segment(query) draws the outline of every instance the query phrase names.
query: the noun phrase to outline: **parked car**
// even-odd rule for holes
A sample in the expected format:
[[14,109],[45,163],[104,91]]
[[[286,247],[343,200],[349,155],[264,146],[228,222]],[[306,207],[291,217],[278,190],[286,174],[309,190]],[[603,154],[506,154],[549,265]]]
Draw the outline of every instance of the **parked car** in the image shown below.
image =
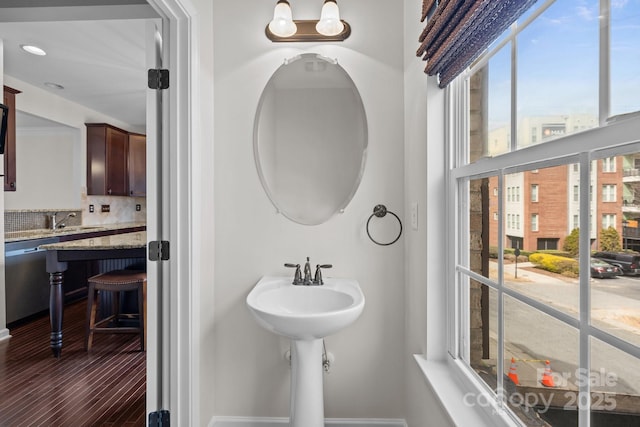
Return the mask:
[[600,259],[621,269],[624,275],[636,275],[640,274],[640,255],[633,253],[605,252],[597,252],[591,255],[592,257]]
[[617,276],[622,274],[622,271],[616,266],[597,258],[591,258],[590,264],[591,278],[613,278]]

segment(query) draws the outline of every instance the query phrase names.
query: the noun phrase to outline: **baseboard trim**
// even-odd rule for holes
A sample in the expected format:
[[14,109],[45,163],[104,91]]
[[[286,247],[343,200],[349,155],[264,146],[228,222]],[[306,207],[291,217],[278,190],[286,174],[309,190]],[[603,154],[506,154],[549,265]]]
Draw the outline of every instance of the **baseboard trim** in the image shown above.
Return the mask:
[[10,332],[9,329],[5,328],[1,330],[0,331],[0,341],[2,341],[11,338]]
[[[289,418],[269,418],[247,417],[214,417],[209,424],[209,427],[283,427],[289,425]],[[325,420],[325,426],[338,427],[368,426],[375,427],[408,427],[405,420],[401,419],[351,419],[329,418]]]

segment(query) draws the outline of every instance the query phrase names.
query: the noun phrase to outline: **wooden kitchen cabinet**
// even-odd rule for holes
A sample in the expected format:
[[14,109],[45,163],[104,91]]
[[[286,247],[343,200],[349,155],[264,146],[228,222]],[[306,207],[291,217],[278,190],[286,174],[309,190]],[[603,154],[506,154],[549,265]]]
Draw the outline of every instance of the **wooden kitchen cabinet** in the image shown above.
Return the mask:
[[22,92],[4,85],[3,96],[3,104],[9,108],[9,113],[5,145],[4,160],[4,191],[16,191],[16,135],[15,104],[15,95]]
[[146,135],[130,133],[129,136],[129,159],[128,163],[129,169],[129,196],[140,197],[146,196]]
[[102,195],[125,196],[129,195],[128,176],[129,135],[126,131],[104,123],[97,124],[86,124],[87,128],[87,195]]

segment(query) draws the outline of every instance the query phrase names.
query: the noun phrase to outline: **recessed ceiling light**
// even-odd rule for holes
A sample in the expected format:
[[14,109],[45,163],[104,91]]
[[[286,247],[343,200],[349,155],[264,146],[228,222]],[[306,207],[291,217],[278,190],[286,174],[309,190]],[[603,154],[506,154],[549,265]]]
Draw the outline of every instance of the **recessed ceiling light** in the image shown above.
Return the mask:
[[26,45],[24,44],[19,46],[24,50],[24,51],[34,55],[41,56],[47,55],[46,54],[46,52],[42,49],[36,46],[32,45]]
[[44,85],[50,88],[60,90],[64,89],[64,86],[61,85],[56,83],[50,82],[45,82]]

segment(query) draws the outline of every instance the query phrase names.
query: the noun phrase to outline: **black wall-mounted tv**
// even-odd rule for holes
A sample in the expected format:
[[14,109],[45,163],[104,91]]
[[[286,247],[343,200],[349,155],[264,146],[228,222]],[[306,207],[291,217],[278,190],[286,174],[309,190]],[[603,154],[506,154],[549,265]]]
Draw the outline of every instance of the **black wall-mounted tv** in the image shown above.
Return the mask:
[[0,154],[4,154],[5,148],[6,137],[8,122],[9,108],[3,104],[0,104],[0,110],[2,115],[0,121]]

